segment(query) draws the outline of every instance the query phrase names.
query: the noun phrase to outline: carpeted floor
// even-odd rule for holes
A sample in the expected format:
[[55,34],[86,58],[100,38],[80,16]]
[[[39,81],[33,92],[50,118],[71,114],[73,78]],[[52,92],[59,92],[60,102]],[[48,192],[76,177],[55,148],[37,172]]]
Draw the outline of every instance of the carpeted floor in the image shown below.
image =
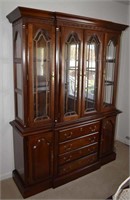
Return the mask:
[[[78,199],[76,200],[83,199],[87,200],[94,199],[105,199],[113,194],[116,190],[122,181],[123,182],[129,175],[129,147],[126,145],[120,142],[116,142],[115,146],[116,148],[117,155],[117,159],[114,161],[110,163],[105,165],[101,168],[98,170],[78,179],[59,187],[55,189],[49,189],[36,195],[32,196],[26,199],[45,199],[43,200],[50,199]],[[4,180],[1,183],[1,199],[23,199],[20,193],[12,179],[12,178]]]

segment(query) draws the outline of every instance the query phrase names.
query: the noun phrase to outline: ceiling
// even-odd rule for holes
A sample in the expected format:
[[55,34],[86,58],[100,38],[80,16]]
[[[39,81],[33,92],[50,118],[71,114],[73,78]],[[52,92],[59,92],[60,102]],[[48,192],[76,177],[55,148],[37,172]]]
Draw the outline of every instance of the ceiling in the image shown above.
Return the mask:
[[128,5],[130,5],[130,0],[114,0],[116,1],[123,4]]

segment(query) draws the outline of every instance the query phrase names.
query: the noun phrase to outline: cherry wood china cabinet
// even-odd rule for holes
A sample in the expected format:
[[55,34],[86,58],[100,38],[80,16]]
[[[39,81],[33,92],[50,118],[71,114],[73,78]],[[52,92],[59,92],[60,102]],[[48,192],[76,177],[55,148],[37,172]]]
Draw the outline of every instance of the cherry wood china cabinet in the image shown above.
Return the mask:
[[24,198],[32,195],[51,187],[56,187],[93,171],[116,158],[116,154],[114,151],[114,135],[116,123],[116,116],[121,112],[115,108],[116,100],[120,36],[122,31],[126,29],[126,25],[84,17],[62,13],[45,11],[21,7],[18,7],[7,16],[10,22],[13,26],[13,44],[14,76],[15,114],[15,120],[11,122],[13,128],[15,168],[13,172],[13,177],[18,187]]

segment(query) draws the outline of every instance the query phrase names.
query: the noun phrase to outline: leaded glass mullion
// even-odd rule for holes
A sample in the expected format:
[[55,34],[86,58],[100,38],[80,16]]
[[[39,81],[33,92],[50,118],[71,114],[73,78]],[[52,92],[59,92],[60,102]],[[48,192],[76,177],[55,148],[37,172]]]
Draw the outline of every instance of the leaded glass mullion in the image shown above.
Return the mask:
[[78,79],[79,61],[79,41],[78,37],[76,33],[72,33],[68,38],[67,43],[66,41],[65,59],[65,78],[66,82],[64,88],[65,86],[65,99],[64,106],[65,106],[64,110],[64,114],[65,116],[69,116],[72,115],[77,114],[78,110],[78,87]]
[[85,112],[96,110],[96,105],[97,87],[97,79],[98,61],[98,56],[97,54],[99,49],[99,45],[100,43],[97,37],[97,36],[93,35],[95,36],[91,36],[87,43],[86,48],[86,64],[85,71],[86,69],[85,85],[86,89],[85,96]]
[[74,110],[76,110],[76,101],[75,103],[76,99],[75,101],[76,93],[76,79],[77,75],[76,62],[77,49],[77,45],[74,46],[76,46],[75,51],[75,80],[74,89],[75,87],[74,92]]
[[[37,73],[37,66],[36,68],[37,64],[37,59],[35,62],[35,93],[36,91],[35,96],[36,100],[35,104],[36,108],[36,116],[38,116],[38,102],[37,104],[38,100],[38,87],[37,89],[38,85],[38,82],[36,77]],[[36,40],[36,58],[37,56],[38,52],[37,54],[38,48],[38,43]]]
[[42,119],[48,119],[50,114],[50,72],[51,74],[49,62],[50,62],[50,39],[48,35],[47,31],[40,29],[42,30],[38,30],[34,38],[34,66],[33,70],[34,78],[34,116],[35,120]]

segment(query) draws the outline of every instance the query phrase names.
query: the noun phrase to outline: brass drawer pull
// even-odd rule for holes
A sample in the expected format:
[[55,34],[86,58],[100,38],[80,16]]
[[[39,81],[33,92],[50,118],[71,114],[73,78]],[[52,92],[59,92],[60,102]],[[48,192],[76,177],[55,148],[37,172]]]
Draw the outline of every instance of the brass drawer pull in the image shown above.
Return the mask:
[[81,126],[80,131],[83,131],[83,128]]
[[87,139],[91,142],[95,142],[96,138],[95,136],[92,138]]
[[63,169],[64,172],[66,172],[72,169],[72,166],[70,164],[68,167],[64,168]]
[[65,133],[64,135],[66,138],[67,139],[71,138],[71,137],[73,134],[73,132],[68,133],[70,134]]
[[64,157],[63,159],[67,162],[71,160],[72,156],[71,154],[69,157]]
[[64,147],[65,151],[70,151],[72,147],[72,144],[71,144],[68,146],[65,145]]
[[90,127],[90,131],[93,132],[95,132],[97,130],[97,126],[95,125],[94,127]]
[[68,170],[65,168],[63,168],[63,171],[66,172]]
[[95,142],[96,137],[93,137],[91,140],[91,142]]
[[93,146],[92,151],[95,151],[97,149],[94,147]]

